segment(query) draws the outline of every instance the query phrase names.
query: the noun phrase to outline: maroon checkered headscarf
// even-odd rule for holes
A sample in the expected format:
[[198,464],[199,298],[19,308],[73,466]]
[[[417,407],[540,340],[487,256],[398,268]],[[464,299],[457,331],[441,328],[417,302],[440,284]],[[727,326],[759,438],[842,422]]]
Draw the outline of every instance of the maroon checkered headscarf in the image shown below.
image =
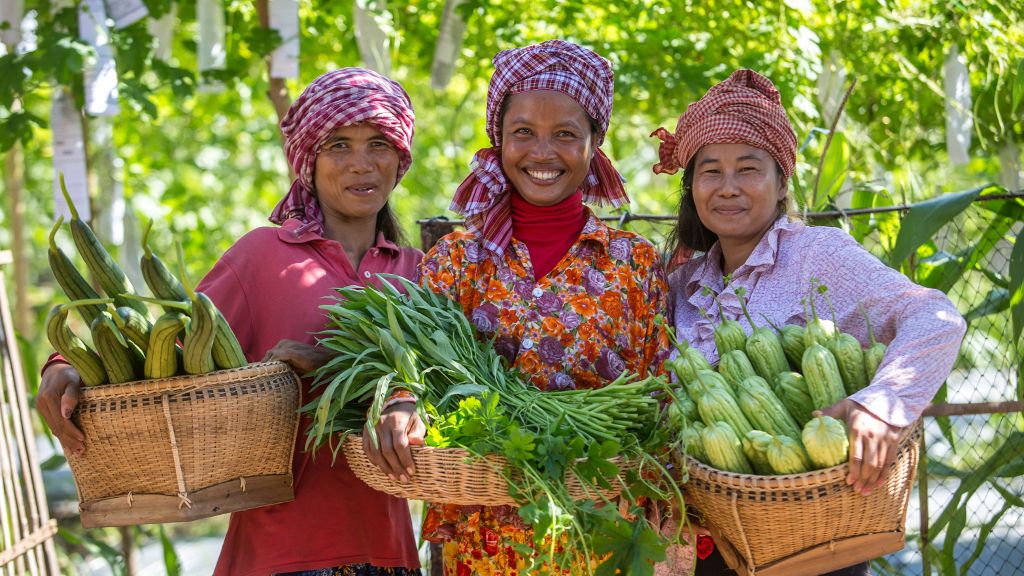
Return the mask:
[[662,127],[651,134],[662,141],[659,148],[659,162],[653,166],[653,172],[673,174],[685,166],[704,145],[718,143],[741,143],[765,150],[778,162],[788,179],[794,171],[797,143],[796,138],[777,89],[767,78],[751,70],[742,69],[736,71],[724,81],[714,86],[697,102],[689,106],[679,119],[674,136]]
[[[613,96],[613,74],[609,62],[590,50],[564,40],[551,40],[540,44],[499,52],[493,59],[495,69],[489,84],[486,115],[487,133],[493,146],[479,150],[474,156],[471,173],[459,187],[450,207],[455,212],[465,216],[467,228],[479,235],[486,249],[501,258],[512,237],[510,185],[502,169],[500,111],[508,95],[537,90],[561,91],[579,104],[597,122],[596,145],[603,143],[611,115]],[[630,202],[622,185],[624,181],[605,154],[598,148],[595,152],[588,174],[581,187],[584,201],[600,204],[607,203],[617,207]]]
[[411,165],[411,147],[414,131],[414,112],[407,94],[399,84],[373,71],[360,68],[343,68],[326,73],[314,80],[291,105],[280,126],[285,139],[285,150],[288,161],[296,176],[287,195],[277,204],[269,219],[279,225],[287,218],[296,218],[304,222],[298,233],[314,230],[322,235],[323,217],[314,189],[314,168],[317,155],[325,142],[339,127],[364,122],[372,123],[396,148],[400,158],[397,178],[401,178]]

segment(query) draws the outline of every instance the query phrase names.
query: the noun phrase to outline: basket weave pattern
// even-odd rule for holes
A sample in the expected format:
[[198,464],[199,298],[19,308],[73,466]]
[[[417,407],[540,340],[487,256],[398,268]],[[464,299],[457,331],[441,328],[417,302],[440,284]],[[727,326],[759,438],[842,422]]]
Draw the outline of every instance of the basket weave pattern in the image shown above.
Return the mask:
[[765,566],[811,547],[855,536],[888,532],[902,532],[911,488],[917,469],[919,454],[920,426],[915,426],[901,441],[897,458],[885,483],[866,496],[857,493],[847,484],[848,464],[801,474],[778,476],[758,476],[719,471],[687,457],[689,480],[685,486],[688,503],[695,505],[707,519],[719,529],[751,568]]
[[[458,448],[443,448],[416,446],[411,447],[416,470],[415,478],[407,484],[393,481],[367,458],[362,446],[362,437],[350,434],[342,446],[349,466],[358,478],[374,489],[402,498],[447,504],[497,506],[518,504],[508,493],[508,484],[502,474],[507,462],[505,458],[495,455],[476,457],[466,450]],[[570,495],[577,500],[599,498],[593,489],[585,488],[574,475],[568,473],[566,483]],[[615,498],[621,490],[621,480],[618,486],[613,485],[612,489],[601,489],[600,493],[607,499]],[[613,462],[622,467],[622,459],[612,458]]]
[[290,474],[298,417],[298,379],[288,366],[277,361],[199,375],[82,388],[74,420],[86,436],[86,452],[80,456],[67,455],[82,502],[89,502],[116,496],[150,494],[177,496],[186,500],[189,493],[222,482],[257,476]]

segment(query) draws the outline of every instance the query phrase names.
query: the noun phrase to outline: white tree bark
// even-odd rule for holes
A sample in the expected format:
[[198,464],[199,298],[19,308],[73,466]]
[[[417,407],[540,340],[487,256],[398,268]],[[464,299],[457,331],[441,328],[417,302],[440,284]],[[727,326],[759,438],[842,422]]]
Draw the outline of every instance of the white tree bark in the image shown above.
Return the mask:
[[391,39],[393,32],[390,14],[387,10],[385,0],[357,0],[354,4],[354,15],[357,43],[364,66],[386,76],[390,76],[391,65],[390,56]]
[[968,163],[973,127],[972,101],[969,75],[965,59],[959,53],[957,46],[953,46],[946,58],[944,65],[944,84],[946,99],[946,138],[948,155],[951,163],[955,165]]
[[442,17],[439,35],[435,49],[431,72],[431,86],[436,90],[442,90],[446,88],[453,74],[458,57],[462,47],[466,24],[456,9],[466,0],[446,0]]

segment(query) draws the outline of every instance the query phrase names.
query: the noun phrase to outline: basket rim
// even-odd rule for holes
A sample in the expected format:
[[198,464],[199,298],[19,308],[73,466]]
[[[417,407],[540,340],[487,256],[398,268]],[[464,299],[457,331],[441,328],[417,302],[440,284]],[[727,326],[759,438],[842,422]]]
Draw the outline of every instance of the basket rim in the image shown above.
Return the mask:
[[[443,447],[420,445],[410,445],[409,447],[415,457],[418,455],[429,458],[432,453],[436,452],[448,455],[457,455],[461,457],[472,459],[474,461],[483,459],[490,460],[492,464],[503,465],[507,464],[507,459],[502,455],[493,453],[484,455],[479,455],[461,447]],[[362,435],[354,433],[346,434],[344,441],[346,443],[358,443],[359,450],[362,451]],[[620,455],[607,459],[611,462],[615,462],[620,468],[620,472],[624,467],[628,469],[630,460]],[[586,458],[581,458],[580,461],[586,460]]]
[[[79,402],[103,399],[114,397],[121,398],[159,393],[187,393],[193,390],[218,384],[237,381],[244,379],[294,372],[289,365],[280,361],[268,361],[248,364],[242,367],[215,371],[196,375],[180,375],[167,378],[140,380],[114,384],[107,384],[95,386],[81,386]],[[297,374],[293,377],[298,378]]]
[[[486,506],[519,505],[508,493],[507,480],[504,476],[508,461],[506,457],[496,454],[478,455],[464,448],[458,447],[410,446],[417,466],[433,467],[443,463],[449,466],[457,466],[478,476],[501,478],[499,490],[494,489],[497,484],[477,490],[467,489],[461,484],[432,483],[427,487],[417,481],[406,484],[389,479],[369,460],[363,448],[362,436],[353,432],[346,435],[343,441],[342,448],[349,466],[357,477],[372,488],[402,498],[461,505],[482,505]],[[590,496],[590,490],[578,485],[579,480],[571,478],[567,470],[565,479],[571,495],[578,499],[584,499]],[[620,456],[610,459],[619,466],[620,474],[631,468],[630,461]],[[621,490],[615,488],[614,493],[606,494],[606,498],[614,498]],[[365,465],[375,470],[364,475]],[[597,493],[602,493],[601,489],[595,489]],[[575,481],[577,488],[572,488]]]
[[[421,445],[410,445],[409,448],[413,453],[414,457],[420,455],[429,458],[431,454],[435,453],[450,455],[455,455],[475,460],[482,459],[492,460],[494,464],[504,465],[508,462],[504,456],[497,454],[478,455],[464,448],[458,447],[441,447]],[[344,442],[356,446],[362,452],[362,434],[351,433],[345,436]]]
[[[796,474],[782,475],[759,475],[738,473],[716,469],[687,455],[685,459],[690,478],[739,489],[798,490],[818,487],[845,481],[849,471],[848,461],[833,467]],[[922,431],[920,424],[916,422],[903,431],[897,454],[897,460],[915,443],[919,442]]]

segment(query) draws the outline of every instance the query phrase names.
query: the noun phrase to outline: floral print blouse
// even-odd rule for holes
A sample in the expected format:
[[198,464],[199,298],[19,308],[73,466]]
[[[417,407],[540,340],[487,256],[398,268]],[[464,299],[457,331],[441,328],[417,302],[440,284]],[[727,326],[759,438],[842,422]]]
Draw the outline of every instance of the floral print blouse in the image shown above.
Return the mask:
[[[469,232],[456,232],[443,237],[420,264],[421,284],[460,303],[482,336],[495,338],[495,348],[541,390],[560,390],[603,387],[626,369],[643,377],[660,371],[669,348],[666,332],[654,323],[655,314],[668,316],[666,308],[667,285],[659,254],[651,243],[635,233],[611,228],[590,213],[579,238],[549,274],[535,280],[526,245],[513,238],[504,260],[498,265]],[[457,545],[460,565],[451,567],[453,573],[471,568],[480,573],[506,573],[474,565],[490,556],[503,566],[507,559],[488,553],[529,534],[511,526],[518,518],[514,511],[434,505],[429,509],[422,532],[425,538]],[[492,545],[482,554],[478,544],[491,541]]]

